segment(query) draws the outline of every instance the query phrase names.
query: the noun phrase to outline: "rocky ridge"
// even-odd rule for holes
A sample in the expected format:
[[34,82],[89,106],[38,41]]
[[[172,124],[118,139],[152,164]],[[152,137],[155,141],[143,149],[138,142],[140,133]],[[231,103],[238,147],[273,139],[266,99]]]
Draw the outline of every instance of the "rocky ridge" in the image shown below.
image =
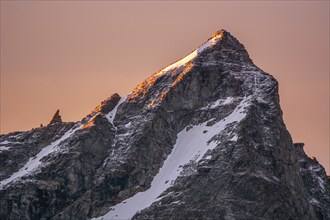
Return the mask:
[[0,219],[88,219],[92,218],[109,219],[209,219],[330,219],[329,181],[323,167],[304,153],[302,144],[293,144],[291,137],[284,124],[279,103],[277,80],[254,65],[243,45],[227,31],[221,30],[197,49],[184,58],[157,72],[140,84],[126,98],[114,94],[78,123],[63,123],[57,111],[55,123],[26,132],[17,132],[0,136]]

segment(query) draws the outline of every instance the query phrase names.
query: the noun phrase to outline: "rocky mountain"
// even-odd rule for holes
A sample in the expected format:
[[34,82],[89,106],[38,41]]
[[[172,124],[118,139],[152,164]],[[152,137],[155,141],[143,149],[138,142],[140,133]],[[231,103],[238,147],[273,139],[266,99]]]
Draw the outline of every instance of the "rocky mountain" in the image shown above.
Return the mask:
[[283,122],[278,93],[278,83],[273,77],[254,65],[243,45],[227,31],[221,30],[186,57],[157,72],[140,84],[126,98],[115,94],[100,104],[94,111],[78,122],[62,122],[58,111],[49,125],[24,132],[16,132],[0,136],[0,219],[186,219],[330,219],[330,183],[322,166],[304,153],[303,144],[294,144]]

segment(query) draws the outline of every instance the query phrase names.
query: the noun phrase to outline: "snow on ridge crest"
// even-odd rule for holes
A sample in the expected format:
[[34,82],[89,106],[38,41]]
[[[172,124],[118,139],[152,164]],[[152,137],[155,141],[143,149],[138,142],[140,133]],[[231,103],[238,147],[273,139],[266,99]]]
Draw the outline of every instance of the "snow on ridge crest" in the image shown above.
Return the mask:
[[204,50],[214,45],[217,41],[222,39],[224,31],[222,30],[215,33],[214,36],[205,43],[198,48],[196,49],[185,57],[166,67],[158,72],[156,75],[161,75],[172,69],[180,67],[184,65],[193,59]]
[[[183,75],[191,69],[192,65],[188,64],[206,49],[211,47],[220,41],[224,39],[225,33],[228,33],[224,30],[219,31],[215,32],[214,36],[210,38],[203,44],[185,57],[162,69],[146,79],[146,80],[139,84],[135,87],[130,95],[129,94],[128,100],[135,100],[139,97],[144,97],[149,90],[156,82],[158,78],[167,74],[171,70],[181,67],[185,67],[184,71],[181,72],[181,75]],[[168,83],[163,83],[161,90],[158,94],[162,94],[158,98],[151,100],[148,105],[148,109],[154,107],[157,103],[168,90],[168,88],[175,84],[178,80],[173,81],[175,82],[170,82],[170,80],[164,80]]]

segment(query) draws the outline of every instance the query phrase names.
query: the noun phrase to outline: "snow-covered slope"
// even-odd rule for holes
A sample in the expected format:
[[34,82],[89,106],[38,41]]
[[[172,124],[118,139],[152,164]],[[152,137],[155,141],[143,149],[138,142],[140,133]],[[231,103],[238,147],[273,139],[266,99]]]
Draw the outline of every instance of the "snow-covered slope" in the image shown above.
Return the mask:
[[153,179],[150,188],[145,191],[140,192],[111,208],[111,211],[97,219],[130,219],[139,211],[150,206],[154,202],[158,200],[157,198],[169,187],[174,184],[174,182],[179,175],[183,172],[183,167],[190,162],[198,163],[204,156],[208,150],[212,150],[217,145],[216,140],[212,140],[213,137],[223,131],[228,124],[238,123],[245,117],[246,113],[245,109],[249,107],[250,97],[245,97],[229,116],[212,125],[208,125],[211,120],[195,126],[184,128],[177,136],[176,142],[171,152],[167,157],[163,165]]
[[4,188],[7,184],[18,180],[22,177],[31,174],[40,166],[44,165],[44,164],[41,160],[48,155],[57,151],[60,150],[60,144],[67,139],[76,131],[81,128],[79,124],[78,125],[68,131],[60,138],[49,145],[45,147],[35,156],[30,158],[28,162],[18,171],[14,173],[8,178],[0,182],[0,190]]

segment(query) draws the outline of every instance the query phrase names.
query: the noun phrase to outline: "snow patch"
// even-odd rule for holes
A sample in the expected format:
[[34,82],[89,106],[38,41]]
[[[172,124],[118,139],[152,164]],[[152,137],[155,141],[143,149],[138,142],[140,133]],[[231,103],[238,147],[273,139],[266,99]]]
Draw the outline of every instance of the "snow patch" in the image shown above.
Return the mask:
[[121,98],[117,104],[112,111],[109,112],[106,116],[106,117],[113,126],[115,127],[113,123],[114,121],[114,119],[116,115],[118,107],[127,99],[127,96],[123,97],[121,97]]
[[12,145],[15,144],[13,145],[22,144],[21,142],[14,142],[6,140],[1,142],[0,143],[0,147],[3,146],[10,145]]
[[316,172],[322,171],[321,170],[321,166],[315,165],[317,166],[313,165],[311,167],[310,165],[308,169],[311,171]]
[[321,166],[317,165],[312,165],[308,167],[308,169],[310,172],[312,176],[316,181],[320,187],[322,192],[325,192],[326,189],[325,188],[326,183],[325,182],[325,181],[316,173],[321,171]]
[[[209,142],[215,135],[223,131],[229,123],[240,122],[247,115],[242,109],[248,106],[250,97],[245,97],[229,116],[211,126],[207,126],[207,122],[193,126],[189,129],[184,128],[180,133],[178,133],[176,142],[171,152],[160,169],[158,173],[153,179],[150,188],[145,191],[140,192],[118,204],[110,208],[110,211],[105,215],[95,219],[130,219],[138,212],[150,206],[154,202],[160,199],[159,195],[172,185],[183,170],[183,166],[193,160],[197,162],[203,157],[208,150],[214,149],[217,145],[217,143],[213,141]],[[203,134],[206,129],[210,131]]]
[[124,125],[126,128],[127,128],[131,126],[132,124],[132,122],[130,122]]
[[236,142],[238,140],[238,136],[236,134],[229,140],[234,141]]
[[323,193],[324,191],[325,193],[325,183],[323,179],[321,177],[317,176],[316,177],[317,181]]
[[226,99],[222,99],[218,100],[212,104],[211,105],[209,108],[213,109],[217,107],[222,105],[226,105],[232,103],[232,102],[234,98],[232,97],[226,97]]
[[10,142],[6,140],[1,142],[0,141],[0,145],[4,145],[12,143],[13,142]]
[[16,181],[20,178],[30,173],[38,168],[38,166],[42,164],[41,159],[46,156],[57,150],[59,144],[63,141],[67,139],[74,133],[79,129],[82,127],[80,126],[75,127],[77,128],[72,128],[66,132],[63,136],[46,147],[41,150],[35,157],[30,158],[28,162],[25,165],[25,166],[18,171],[14,173],[8,178],[0,182],[0,189],[3,189],[4,186],[11,182]]
[[320,203],[317,199],[313,198],[311,198],[309,202],[310,204],[319,205]]
[[278,182],[282,181],[278,178],[279,177],[274,176],[272,178]]
[[177,201],[172,202],[172,204],[177,204],[184,203],[179,200]]
[[216,101],[211,104],[209,104],[206,106],[201,108],[201,110],[214,109],[220,106],[227,105],[232,103],[234,99],[233,97],[227,97],[224,99],[220,99]]
[[2,146],[0,146],[0,152],[5,151],[10,149],[10,147]]

